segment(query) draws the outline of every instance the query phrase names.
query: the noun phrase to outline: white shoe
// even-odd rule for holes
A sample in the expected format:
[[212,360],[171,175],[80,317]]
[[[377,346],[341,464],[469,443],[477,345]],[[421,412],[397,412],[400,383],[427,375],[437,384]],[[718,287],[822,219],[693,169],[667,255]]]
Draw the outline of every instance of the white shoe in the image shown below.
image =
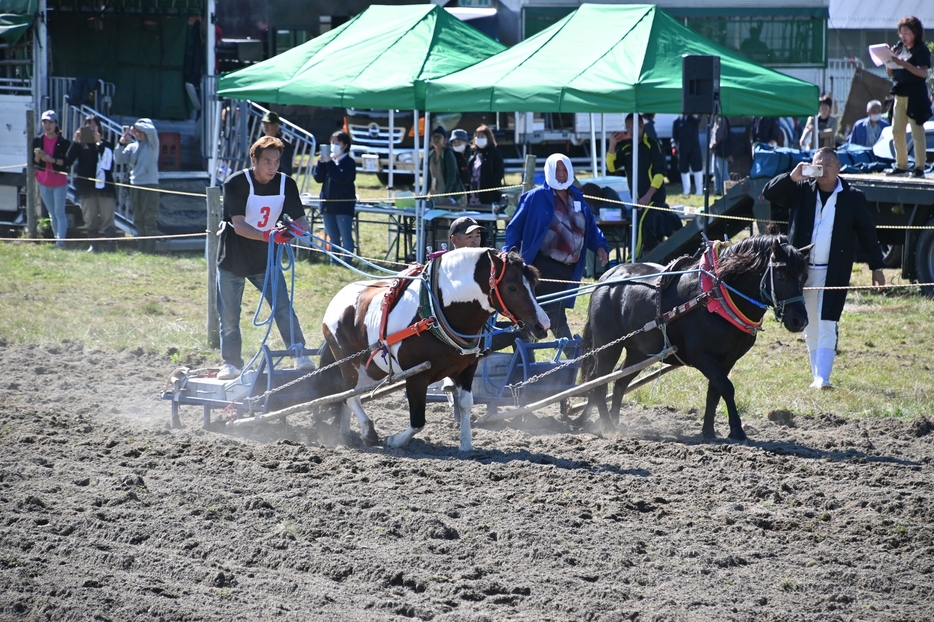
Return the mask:
[[221,367],[216,376],[217,380],[230,380],[238,378],[240,374],[240,370],[235,367],[231,364],[224,363]]
[[309,357],[304,355],[299,355],[301,356],[295,357],[295,369],[310,371],[316,369],[316,367],[314,363]]

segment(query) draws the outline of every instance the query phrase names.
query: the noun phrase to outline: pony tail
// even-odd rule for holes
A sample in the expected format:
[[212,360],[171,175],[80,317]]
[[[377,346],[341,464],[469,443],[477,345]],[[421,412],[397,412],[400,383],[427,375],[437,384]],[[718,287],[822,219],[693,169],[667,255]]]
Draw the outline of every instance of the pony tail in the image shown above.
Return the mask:
[[[595,356],[586,356],[580,363],[580,379],[581,383],[589,381],[593,374],[595,367]],[[591,322],[588,316],[583,329],[581,349],[580,352],[590,352],[593,348],[593,331],[591,327]]]

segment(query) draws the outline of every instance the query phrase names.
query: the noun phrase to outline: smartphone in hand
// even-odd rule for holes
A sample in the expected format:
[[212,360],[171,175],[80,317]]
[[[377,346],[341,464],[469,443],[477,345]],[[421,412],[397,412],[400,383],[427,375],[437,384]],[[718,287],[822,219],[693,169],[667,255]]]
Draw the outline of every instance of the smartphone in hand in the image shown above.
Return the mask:
[[822,165],[817,165],[809,164],[802,167],[802,174],[807,177],[816,178],[821,177],[823,173],[823,169]]

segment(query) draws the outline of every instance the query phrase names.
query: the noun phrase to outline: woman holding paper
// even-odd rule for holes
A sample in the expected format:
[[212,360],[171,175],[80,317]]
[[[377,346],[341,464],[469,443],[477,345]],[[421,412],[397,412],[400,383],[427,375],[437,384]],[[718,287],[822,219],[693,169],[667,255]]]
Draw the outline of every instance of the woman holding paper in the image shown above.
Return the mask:
[[895,69],[887,67],[887,74],[893,79],[894,83],[891,93],[895,96],[892,130],[896,161],[895,168],[885,171],[891,175],[900,175],[908,173],[908,164],[906,134],[906,125],[910,125],[914,146],[915,167],[911,174],[915,177],[923,177],[926,163],[926,143],[923,125],[932,115],[931,106],[926,86],[926,77],[931,64],[931,54],[923,40],[923,26],[917,17],[912,16],[901,19],[898,24],[900,42],[892,48],[893,57],[890,62],[899,67]]

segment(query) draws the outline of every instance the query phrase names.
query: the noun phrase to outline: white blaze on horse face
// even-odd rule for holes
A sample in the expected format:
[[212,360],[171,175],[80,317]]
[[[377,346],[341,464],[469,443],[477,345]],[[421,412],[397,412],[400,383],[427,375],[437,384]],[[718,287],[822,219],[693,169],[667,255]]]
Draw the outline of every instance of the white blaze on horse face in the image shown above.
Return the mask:
[[523,276],[523,282],[529,294],[529,295],[535,306],[538,322],[547,331],[550,327],[550,321],[546,313],[537,301],[527,278]]
[[484,310],[492,313],[494,310],[475,278],[476,263],[482,255],[488,252],[488,249],[472,248],[465,248],[444,255],[440,268],[438,284],[445,304],[460,302],[478,302]]

